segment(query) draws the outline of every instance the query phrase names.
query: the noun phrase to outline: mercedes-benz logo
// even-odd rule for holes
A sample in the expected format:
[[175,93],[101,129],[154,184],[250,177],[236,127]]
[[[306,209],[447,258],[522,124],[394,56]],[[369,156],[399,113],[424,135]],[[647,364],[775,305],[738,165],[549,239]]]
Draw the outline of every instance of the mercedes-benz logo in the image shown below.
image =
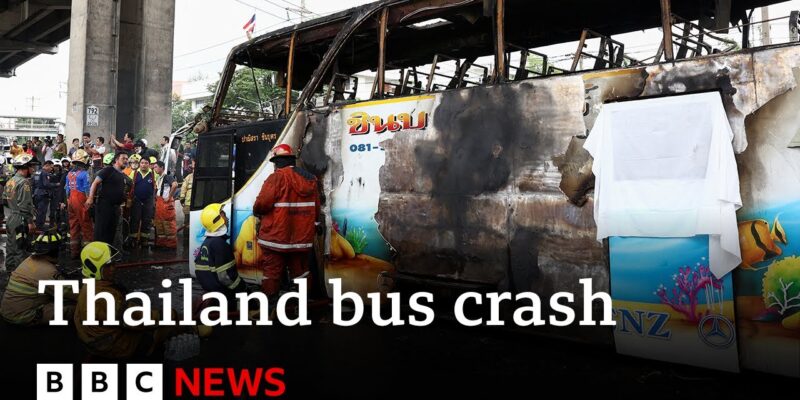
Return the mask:
[[720,315],[714,314],[709,314],[702,318],[698,324],[698,334],[703,342],[707,345],[716,348],[727,348],[735,341],[735,329],[733,323],[728,319]]

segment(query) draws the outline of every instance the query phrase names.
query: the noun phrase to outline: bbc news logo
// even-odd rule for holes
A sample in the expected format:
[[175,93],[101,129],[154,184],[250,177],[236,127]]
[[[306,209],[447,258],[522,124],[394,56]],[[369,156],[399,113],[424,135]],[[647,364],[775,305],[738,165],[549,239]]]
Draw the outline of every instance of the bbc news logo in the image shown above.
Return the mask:
[[[277,397],[285,394],[286,386],[283,378],[284,368],[272,368],[237,369],[231,368],[176,368],[174,372],[174,397],[194,398],[199,396],[218,397],[231,396],[239,398],[247,396],[252,397]],[[125,368],[125,383],[124,398],[131,400],[160,400],[164,398],[164,383],[163,364],[127,364]],[[118,398],[119,387],[118,364],[82,364],[80,371],[81,384],[80,391],[82,400],[91,400],[98,399],[109,400]],[[72,400],[74,392],[73,364],[37,364],[37,400]]]
[[[125,398],[131,400],[158,400],[163,399],[163,366],[159,364],[126,364],[126,381]],[[81,369],[81,400],[114,399],[118,397],[118,364],[82,364]],[[71,400],[73,396],[73,364],[37,364],[37,400]]]

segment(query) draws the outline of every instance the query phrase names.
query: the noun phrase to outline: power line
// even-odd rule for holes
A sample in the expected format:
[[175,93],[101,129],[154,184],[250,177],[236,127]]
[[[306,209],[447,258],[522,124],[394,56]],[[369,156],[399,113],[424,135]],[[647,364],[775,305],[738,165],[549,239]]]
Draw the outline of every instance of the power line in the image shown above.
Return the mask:
[[319,16],[320,15],[306,8],[292,3],[285,0],[279,0],[282,2],[293,7],[291,9],[283,6],[274,2],[270,0],[262,0],[270,4],[272,4],[278,7],[285,8],[287,11],[298,12],[294,10],[300,10],[300,14],[306,13]]
[[254,8],[254,9],[262,12],[282,20],[285,18],[283,16],[279,16],[268,11],[252,5],[241,0],[233,0],[241,4]]
[[[237,37],[203,48],[183,53],[174,57],[174,59],[185,56],[198,53],[204,51],[230,43],[241,39],[238,36]],[[280,17],[282,21],[261,29],[257,29],[256,32],[261,32],[262,33],[271,29],[286,22],[291,22],[300,19],[300,16],[296,16],[285,20],[284,17]],[[314,14],[319,18],[334,14],[348,9],[350,7],[331,11],[326,13],[320,14],[312,12]]]

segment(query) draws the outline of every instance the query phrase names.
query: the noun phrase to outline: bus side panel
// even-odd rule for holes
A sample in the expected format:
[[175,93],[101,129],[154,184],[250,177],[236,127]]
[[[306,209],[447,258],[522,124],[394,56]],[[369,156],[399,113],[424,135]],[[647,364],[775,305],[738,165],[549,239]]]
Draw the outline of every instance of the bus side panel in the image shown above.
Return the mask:
[[[393,249],[379,231],[375,215],[378,210],[380,195],[382,191],[379,173],[386,161],[385,143],[398,136],[421,137],[430,127],[436,95],[426,95],[384,100],[372,101],[348,105],[334,111],[329,118],[326,149],[335,155],[337,165],[341,167],[341,174],[330,171],[324,182],[329,191],[327,195],[331,204],[326,210],[330,219],[327,245],[328,261],[325,267],[325,281],[341,277],[343,290],[359,293],[362,297],[371,292],[388,292],[393,286],[394,267],[391,263]],[[329,296],[332,289],[327,284]]]

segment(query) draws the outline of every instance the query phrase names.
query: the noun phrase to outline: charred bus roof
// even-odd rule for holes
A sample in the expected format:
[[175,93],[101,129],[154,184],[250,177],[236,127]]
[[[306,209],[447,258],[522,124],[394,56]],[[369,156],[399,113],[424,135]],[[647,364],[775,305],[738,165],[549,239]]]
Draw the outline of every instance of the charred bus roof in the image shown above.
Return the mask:
[[[400,69],[429,64],[436,53],[470,63],[479,57],[490,56],[516,49],[525,49],[601,36],[608,45],[608,60],[597,64],[607,68],[629,65],[638,61],[624,55],[624,46],[615,49],[611,35],[658,27],[669,28],[672,24],[662,24],[662,14],[671,15],[673,24],[678,22],[699,21],[695,26],[712,32],[749,24],[748,10],[780,2],[773,0],[724,0],[718,1],[668,0],[644,2],[636,0],[592,1],[566,0],[555,3],[545,3],[520,0],[382,0],[264,34],[232,49],[215,103],[216,116],[236,65],[265,69],[283,73],[294,91],[302,89],[315,79],[313,91],[321,90],[321,82],[328,83],[334,74],[350,75],[365,70],[382,72],[390,68]],[[348,45],[333,51],[335,59],[324,60],[337,38],[346,33]],[[496,57],[500,77],[493,76],[492,83],[507,80],[509,67]],[[743,31],[743,47],[747,47],[747,30]],[[659,54],[649,63],[662,61]],[[672,54],[664,54],[664,60],[672,59]],[[696,42],[689,37],[689,45],[694,46]],[[708,47],[709,54],[719,50]],[[380,32],[382,25],[385,29],[383,36]]]

